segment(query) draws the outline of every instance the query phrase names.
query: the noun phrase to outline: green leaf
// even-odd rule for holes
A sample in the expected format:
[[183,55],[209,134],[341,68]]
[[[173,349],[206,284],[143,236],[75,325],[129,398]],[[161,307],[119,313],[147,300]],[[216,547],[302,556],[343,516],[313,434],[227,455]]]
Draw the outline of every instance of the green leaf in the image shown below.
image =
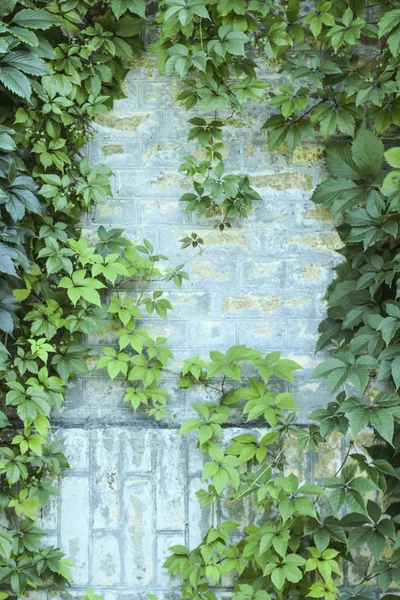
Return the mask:
[[17,0],[2,0],[0,7],[0,17],[3,17],[9,15],[14,9],[17,2]]
[[283,586],[286,578],[285,577],[285,573],[283,569],[284,568],[277,568],[275,569],[274,569],[271,575],[271,580],[272,582],[279,591]]
[[337,514],[344,504],[346,499],[346,494],[343,488],[341,487],[336,489],[335,489],[330,493],[329,498],[330,503],[334,512]]
[[4,86],[7,89],[13,93],[29,101],[31,94],[31,86],[27,77],[22,73],[18,70],[12,67],[0,67],[0,81]]
[[59,24],[60,22],[57,16],[50,13],[45,10],[37,9],[31,9],[27,8],[21,10],[15,14],[11,22],[20,26],[25,27],[32,29],[36,29],[45,30],[49,28],[54,25]]
[[353,158],[357,166],[363,173],[374,174],[380,170],[384,156],[384,147],[380,138],[371,131],[362,126],[357,133],[355,139],[352,144]]
[[20,51],[18,52],[14,52],[9,55],[6,55],[4,58],[8,65],[22,71],[27,74],[35,76],[39,76],[48,73],[48,68],[45,62],[40,58],[36,56],[30,52],[26,52]]
[[396,168],[400,168],[400,148],[396,147],[397,148],[392,148],[385,152],[385,158],[388,163],[392,166]]
[[214,475],[213,482],[218,495],[220,495],[224,489],[228,482],[228,475],[224,468],[220,468],[216,474]]
[[372,411],[371,418],[371,423],[373,426],[381,436],[384,439],[390,444],[392,444],[394,432],[394,420],[392,412],[388,410],[383,409],[379,410]]

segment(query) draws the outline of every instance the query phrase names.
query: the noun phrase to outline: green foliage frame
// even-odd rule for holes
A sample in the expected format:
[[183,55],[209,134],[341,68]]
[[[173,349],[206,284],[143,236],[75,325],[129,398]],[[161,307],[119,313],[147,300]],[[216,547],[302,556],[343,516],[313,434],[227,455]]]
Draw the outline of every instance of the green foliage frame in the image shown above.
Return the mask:
[[[92,135],[91,121],[111,108],[114,99],[122,96],[121,86],[129,64],[143,47],[139,35],[149,7],[159,34],[155,49],[160,70],[178,76],[183,83],[178,99],[188,109],[199,103],[214,116],[192,119],[189,139],[202,148],[186,158],[180,168],[193,184],[193,191],[181,197],[186,209],[212,218],[220,229],[234,225],[238,218],[245,218],[258,197],[246,177],[224,172],[223,128],[228,121],[218,118],[219,108],[239,112],[248,100],[267,101],[276,113],[265,122],[270,150],[284,144],[293,149],[305,139],[326,138],[326,164],[331,177],[318,186],[312,198],[339,217],[343,259],[327,292],[328,316],[321,325],[318,350],[327,349],[332,356],[318,365],[313,376],[325,378],[332,402],[312,414],[310,427],[296,427],[293,396],[270,388],[270,377],[292,382],[297,365],[275,353],[268,355],[241,345],[222,353],[212,351],[207,365],[199,356],[186,359],[178,376],[180,388],[203,384],[220,394],[219,402],[193,406],[199,415],[182,423],[181,434],[196,432],[199,447],[208,457],[202,476],[209,486],[197,493],[203,505],[212,507],[212,526],[198,548],[173,547],[165,567],[182,577],[182,598],[214,600],[213,584],[229,573],[235,577],[235,600],[278,600],[305,597],[343,600],[398,597],[386,591],[400,582],[399,437],[400,329],[398,248],[400,149],[389,147],[400,123],[400,2],[394,1],[335,0],[311,7],[299,0],[168,0],[146,7],[144,0],[62,0],[58,2],[3,0],[0,10],[0,210],[0,329],[4,332],[0,346],[1,396],[0,507],[6,519],[0,528],[0,597],[21,596],[28,587],[55,585],[60,589],[70,581],[69,562],[60,550],[43,544],[44,533],[34,522],[55,491],[52,482],[67,465],[59,442],[49,440],[51,410],[61,407],[69,378],[88,372],[89,348],[82,344],[82,335],[99,332],[106,317],[113,320],[118,329],[119,349],[105,347],[97,368],[105,368],[112,379],[120,374],[130,382],[124,399],[135,409],[144,405],[157,420],[166,415],[166,392],[159,384],[171,354],[163,338],[153,339],[136,325],[145,310],[165,318],[172,305],[152,285],[156,280],[180,286],[187,276],[183,265],[161,267],[167,257],[156,254],[149,240],[134,246],[117,230],[99,229],[97,243],[90,244],[79,234],[78,215],[110,195],[109,172],[103,167],[92,167],[80,152]],[[301,449],[315,450],[333,434],[341,436],[346,451],[336,474],[322,482],[301,484],[284,466],[285,441],[293,437]],[[214,507],[219,498],[235,502],[249,496],[262,517],[262,525],[248,525],[237,542],[237,523],[214,523]],[[229,422],[232,407],[263,429],[222,442],[222,425]],[[271,93],[257,77],[257,53],[287,81]],[[365,571],[355,585],[342,585],[341,576],[361,550],[368,555]],[[183,247],[203,248],[202,240],[195,234],[181,241]],[[360,442],[359,433],[367,427],[371,435],[368,446]],[[133,286],[135,297],[121,293],[121,284]],[[229,388],[229,380],[245,383]]]

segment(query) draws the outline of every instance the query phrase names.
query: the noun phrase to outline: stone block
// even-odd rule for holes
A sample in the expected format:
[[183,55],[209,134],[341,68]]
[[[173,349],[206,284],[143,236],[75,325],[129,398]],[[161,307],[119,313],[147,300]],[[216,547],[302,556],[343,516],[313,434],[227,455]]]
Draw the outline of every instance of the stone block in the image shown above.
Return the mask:
[[90,531],[89,527],[90,517],[90,509],[89,498],[90,494],[89,485],[89,478],[82,476],[67,476],[61,479],[61,521],[60,525],[61,541],[61,546],[68,556],[76,565],[72,571],[73,580],[75,585],[87,585],[89,578],[88,565],[89,567],[89,539]]
[[157,432],[151,429],[127,429],[120,432],[120,440],[122,451],[121,461],[122,471],[127,474],[138,473],[146,473],[151,471],[152,467],[152,455],[155,451],[155,447],[159,442]]
[[168,431],[164,430],[157,446],[156,453],[156,468],[155,472],[156,490],[156,504],[157,508],[156,521],[157,530],[183,530],[186,522],[185,508],[186,476],[186,460],[185,443],[183,437],[179,435],[177,431]]
[[117,529],[120,521],[120,515],[119,496],[121,483],[120,460],[120,430],[115,428],[108,428],[104,429],[97,429],[92,432],[93,456],[92,461],[92,505],[93,525],[94,529]]
[[157,585],[174,589],[175,588],[179,589],[181,582],[173,575],[169,575],[167,570],[163,566],[164,562],[171,553],[170,547],[176,545],[185,545],[185,538],[183,533],[165,534],[157,534]]
[[120,540],[118,536],[114,534],[101,532],[95,532],[93,537],[92,556],[92,581],[95,581],[97,586],[112,586],[120,583],[121,569],[120,544]]
[[153,526],[153,516],[155,508],[153,489],[151,481],[132,477],[125,481],[123,493],[123,505],[121,522],[123,523],[122,540],[123,574],[124,584],[128,586],[148,586],[153,581],[154,571],[154,548],[155,540]]

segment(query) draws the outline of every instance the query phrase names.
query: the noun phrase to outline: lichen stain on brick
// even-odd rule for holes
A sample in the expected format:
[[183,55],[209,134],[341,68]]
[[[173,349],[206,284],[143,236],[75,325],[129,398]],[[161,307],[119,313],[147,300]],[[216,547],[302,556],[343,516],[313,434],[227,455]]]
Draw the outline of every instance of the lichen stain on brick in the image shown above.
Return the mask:
[[315,365],[314,360],[311,356],[304,354],[299,354],[301,355],[290,353],[285,355],[285,358],[288,358],[296,362],[304,369],[313,369]]
[[280,214],[273,218],[263,217],[265,216],[261,215],[258,217],[259,223],[263,225],[262,226],[266,232],[267,236],[270,236],[272,233],[276,224],[287,219],[288,215],[286,212]]
[[300,329],[299,336],[300,338],[313,340],[317,340],[318,338],[318,334],[316,333],[311,333],[309,332],[307,324],[302,324]]
[[124,145],[120,144],[111,144],[109,145],[105,145],[101,146],[101,151],[104,156],[109,156],[117,154],[123,154],[124,152]]
[[298,162],[305,163],[311,165],[320,160],[324,157],[324,148],[320,146],[309,147],[303,146],[298,146],[293,152],[292,158],[293,162]]
[[233,229],[225,230],[221,232],[202,232],[201,236],[204,241],[206,245],[240,245],[248,247],[249,245],[249,241],[240,231]]
[[279,174],[259,175],[253,175],[249,177],[250,182],[254,187],[261,188],[270,187],[278,191],[282,191],[290,189],[309,190],[313,188],[312,174],[286,173],[277,173]]
[[91,371],[95,369],[99,360],[101,356],[100,354],[95,354],[97,355],[92,355],[88,357],[85,361],[87,368]]
[[167,327],[158,327],[154,326],[146,325],[146,331],[152,338],[161,337],[166,337],[170,336],[172,332],[171,328]]
[[307,306],[311,303],[312,299],[310,298],[301,298],[299,299],[294,299],[288,300],[285,304],[290,307]]
[[166,189],[175,185],[179,186],[182,189],[192,189],[192,183],[190,179],[183,178],[179,173],[175,172],[168,172],[152,180],[149,180],[148,185],[156,187],[162,189]]
[[222,311],[227,312],[235,310],[241,310],[245,309],[258,308],[267,313],[276,311],[284,306],[284,302],[276,296],[269,299],[262,296],[240,296],[236,297],[222,297]]
[[165,201],[161,202],[158,208],[161,214],[165,215],[166,214],[171,211],[179,210],[183,210],[182,204],[178,202],[170,201]]
[[271,334],[271,329],[267,326],[257,325],[252,328],[252,329],[254,333],[258,335],[266,338],[270,338]]
[[314,467],[314,476],[317,478],[333,477],[340,466],[342,459],[342,437],[339,432],[335,432],[328,437],[327,442],[319,444],[318,451],[318,459]]
[[226,277],[226,272],[222,274],[215,271],[210,261],[192,261],[192,266],[198,278],[206,278],[210,277],[218,281],[223,281]]
[[256,278],[260,278],[269,277],[275,273],[280,266],[280,262],[255,262],[253,266],[248,269],[248,274]]
[[289,436],[284,439],[283,446],[283,453],[285,458],[284,465],[284,476],[287,476],[293,473],[301,481],[304,477],[307,460],[307,454],[303,451],[299,451],[298,444],[298,438]]
[[249,145],[246,150],[246,157],[248,157],[252,155],[256,152],[256,150],[253,146]]
[[137,130],[139,126],[147,121],[150,117],[150,113],[139,115],[133,115],[129,117],[120,117],[111,111],[110,113],[103,115],[98,115],[95,119],[96,122],[102,126],[105,127],[122,131],[133,132]]
[[106,585],[110,585],[113,583],[112,578],[112,577],[115,573],[116,570],[112,554],[108,553],[101,561],[101,562],[100,566],[102,570],[104,575],[111,579],[107,582],[105,582]]
[[144,69],[146,72],[146,77],[151,80],[154,76],[154,74],[156,67],[156,59],[151,57],[140,56],[136,57],[136,55],[134,61],[132,64],[133,72],[140,69]]
[[246,118],[236,118],[232,117],[227,119],[226,121],[226,125],[227,127],[238,128],[238,129],[243,128],[251,128],[253,124],[253,120],[250,116]]
[[310,383],[300,386],[299,389],[301,391],[307,391],[316,392],[320,388],[320,384],[318,383]]
[[141,208],[142,216],[149,217],[154,216],[155,210],[162,215],[168,215],[168,213],[178,211],[182,211],[183,215],[183,208],[182,203],[177,202],[173,201],[167,201],[163,200],[157,204],[156,210],[153,203],[143,203]]
[[258,308],[263,312],[267,313],[276,311],[285,306],[306,306],[311,303],[311,299],[306,298],[294,299],[284,301],[278,297],[274,296],[268,299],[262,296],[239,296],[235,297],[222,297],[222,311],[227,312],[235,310]]
[[[353,557],[354,561],[349,564],[347,579],[348,585],[355,585],[365,578],[365,575],[370,567],[371,557],[370,551],[363,548],[354,549]],[[366,493],[363,498],[377,501],[375,495],[371,493]],[[344,582],[343,573],[338,580],[338,585],[342,585]],[[367,582],[372,588],[373,580]],[[389,552],[387,551],[386,557],[389,558]]]
[[105,319],[104,321],[103,319],[103,324],[102,331],[100,335],[102,336],[115,333],[119,330],[119,325],[110,319]]
[[[167,90],[169,94],[172,98],[174,102],[175,103],[179,105],[179,102],[177,98],[180,93],[184,88],[183,84],[182,83],[179,79],[175,78],[173,78],[173,79],[169,81],[169,85],[167,86]],[[162,84],[164,89],[166,87]]]
[[148,165],[151,164],[150,158],[158,153],[172,151],[176,150],[177,146],[173,144],[158,144],[149,149],[149,151],[143,154],[143,159],[144,163]]
[[[97,233],[93,230],[89,229],[82,229],[81,232],[81,236],[88,242],[98,242],[98,237]],[[104,204],[100,205],[104,207]]]
[[314,220],[320,222],[330,222],[334,223],[339,220],[333,217],[329,209],[318,205],[313,208],[309,210],[301,212],[301,216],[305,219],[310,220]]
[[290,150],[288,145],[284,143],[271,150],[268,145],[266,145],[263,147],[263,151],[265,152],[276,153],[281,153],[285,154],[289,153]]
[[[132,507],[133,511],[133,517],[128,527],[130,542],[129,546],[130,546],[136,564],[141,566],[136,570],[138,571],[137,578],[139,580],[143,578],[139,573],[142,569],[144,574],[146,570],[143,566],[142,568],[144,556],[146,556],[145,546],[144,548],[145,532],[142,515],[146,513],[144,503],[140,497],[132,496],[131,498],[133,505]],[[151,572],[151,564],[149,564],[150,569],[149,572]]]
[[375,435],[373,430],[369,428],[364,428],[360,433],[355,436],[355,441],[358,448],[360,447],[367,448],[373,445],[373,444],[375,440]]
[[241,499],[238,501],[233,502],[228,498],[225,497],[222,502],[223,514],[228,515],[230,520],[240,523],[249,523],[249,504],[245,499]]
[[108,451],[112,449],[114,445],[115,441],[115,437],[113,433],[114,432],[107,432],[107,430],[104,434],[103,441],[102,439],[104,449]]
[[285,238],[284,243],[292,243],[304,245],[316,250],[324,252],[331,251],[336,256],[335,251],[343,247],[343,243],[340,238],[337,232],[333,231],[334,232],[316,233],[301,237]]
[[80,546],[79,545],[79,537],[75,537],[75,538],[70,539],[68,543],[68,554],[73,558],[79,555]]
[[317,282],[321,280],[322,271],[321,266],[321,265],[313,263],[310,264],[305,266],[301,269],[301,277],[304,279]]
[[121,216],[122,214],[122,208],[120,205],[112,204],[107,204],[103,203],[105,204],[98,204],[97,209],[99,213],[102,217],[115,216]]

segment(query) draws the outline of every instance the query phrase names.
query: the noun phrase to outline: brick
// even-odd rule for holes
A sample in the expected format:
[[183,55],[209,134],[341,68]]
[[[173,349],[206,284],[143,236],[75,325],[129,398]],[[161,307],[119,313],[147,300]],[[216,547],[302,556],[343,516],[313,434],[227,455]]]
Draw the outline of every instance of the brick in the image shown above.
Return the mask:
[[55,434],[57,438],[62,438],[64,446],[64,453],[67,458],[72,471],[87,471],[89,468],[89,432],[83,429],[62,429]]
[[121,519],[122,529],[122,550],[124,573],[124,584],[131,585],[147,586],[152,582],[155,568],[153,561],[153,551],[155,539],[153,532],[153,519],[154,502],[151,482],[144,479],[130,478],[125,481],[123,493],[123,506]]
[[122,450],[122,468],[125,473],[145,473],[151,471],[152,465],[152,452],[157,441],[157,433],[150,429],[144,430],[134,429],[123,431],[120,435]]
[[309,351],[310,355],[314,350],[319,336],[318,331],[319,321],[317,320],[295,318],[287,322],[287,328],[288,334],[287,338],[288,342],[288,348],[291,349],[300,350],[298,349]]
[[192,354],[196,354],[196,348],[201,348],[207,345],[210,345],[210,349],[223,349],[225,350],[236,343],[236,330],[235,323],[224,323],[219,320],[209,321],[200,320],[202,321],[195,321],[190,324],[191,334],[191,348],[193,348]]
[[100,115],[96,118],[95,127],[101,137],[111,138],[115,139],[134,140],[151,137],[156,138],[161,116],[161,112],[148,109],[146,110],[136,110],[112,111],[104,115]]
[[117,196],[127,197],[166,198],[172,198],[177,199],[186,191],[192,188],[184,181],[184,177],[178,172],[177,168],[174,170],[160,167],[154,168],[121,170],[115,171],[116,175],[116,192]]
[[90,153],[91,163],[95,165],[108,165],[111,169],[118,168],[131,168],[140,166],[141,154],[141,144],[136,141],[131,141],[124,138],[120,139],[117,136],[108,138],[106,137],[93,141],[90,147]]
[[164,82],[159,82],[145,81],[141,83],[140,96],[140,106],[146,109],[151,108],[166,108],[174,106],[174,101],[172,95],[176,95],[182,88],[182,86],[177,79],[174,79],[169,81],[169,86],[166,86]]
[[156,526],[158,530],[180,530],[184,528],[185,522],[185,504],[184,500],[186,484],[185,479],[186,474],[185,463],[185,451],[183,437],[179,435],[176,431],[164,431],[157,446],[156,463],[156,503],[157,507]]
[[92,550],[93,557],[92,574],[92,581],[95,581],[97,586],[110,586],[120,583],[121,568],[120,559],[120,542],[119,537],[114,534],[100,532],[94,534]]
[[[189,548],[192,549],[198,546],[212,524],[212,509],[210,505],[202,507],[199,498],[195,495],[200,488],[207,489],[207,484],[201,482],[201,477],[191,477],[190,479],[188,495],[189,533]],[[199,453],[200,451],[193,450],[193,452]]]
[[119,453],[120,447],[119,443],[120,433],[118,429],[112,428],[94,430],[93,435],[92,493],[92,502],[93,524],[94,529],[116,529],[118,526],[120,513],[119,500],[120,475],[119,468]]
[[184,533],[178,533],[174,534],[157,534],[157,584],[161,586],[167,586],[170,588],[180,588],[180,581],[173,575],[169,575],[167,571],[163,566],[166,559],[172,552],[168,549],[172,546],[177,545],[185,545]]
[[69,557],[76,565],[73,569],[73,580],[75,585],[87,585],[89,577],[88,569],[89,559],[89,521],[90,517],[89,494],[89,482],[88,477],[76,476],[78,477],[68,476],[61,480],[61,494],[62,498],[61,511],[61,546]]
[[162,226],[167,224],[171,225],[186,223],[190,223],[190,216],[185,211],[184,203],[178,202],[178,196],[176,200],[175,198],[160,200],[144,200],[140,201],[140,218],[141,222]]
[[107,228],[114,227],[119,227],[125,229],[129,223],[129,225],[136,226],[140,221],[140,209],[138,199],[124,198],[111,199],[105,203],[99,204],[90,211],[89,218],[90,225],[102,225]]
[[143,167],[159,167],[178,168],[183,161],[185,156],[189,153],[189,147],[187,143],[179,143],[175,136],[172,136],[168,139],[164,139],[161,144],[156,140],[152,139],[148,140],[144,139],[142,142],[141,151],[141,161]]
[[263,319],[246,319],[238,321],[238,338],[239,342],[258,349],[262,351],[284,350],[286,346],[286,336],[287,322],[282,319],[274,319],[266,317]]
[[[47,531],[51,531],[56,529],[58,521],[58,517],[59,499],[56,495],[50,498],[50,499],[47,505],[39,511],[39,516],[36,522],[38,526]],[[53,481],[53,485],[57,490],[57,481]],[[46,537],[46,544],[50,543]]]

